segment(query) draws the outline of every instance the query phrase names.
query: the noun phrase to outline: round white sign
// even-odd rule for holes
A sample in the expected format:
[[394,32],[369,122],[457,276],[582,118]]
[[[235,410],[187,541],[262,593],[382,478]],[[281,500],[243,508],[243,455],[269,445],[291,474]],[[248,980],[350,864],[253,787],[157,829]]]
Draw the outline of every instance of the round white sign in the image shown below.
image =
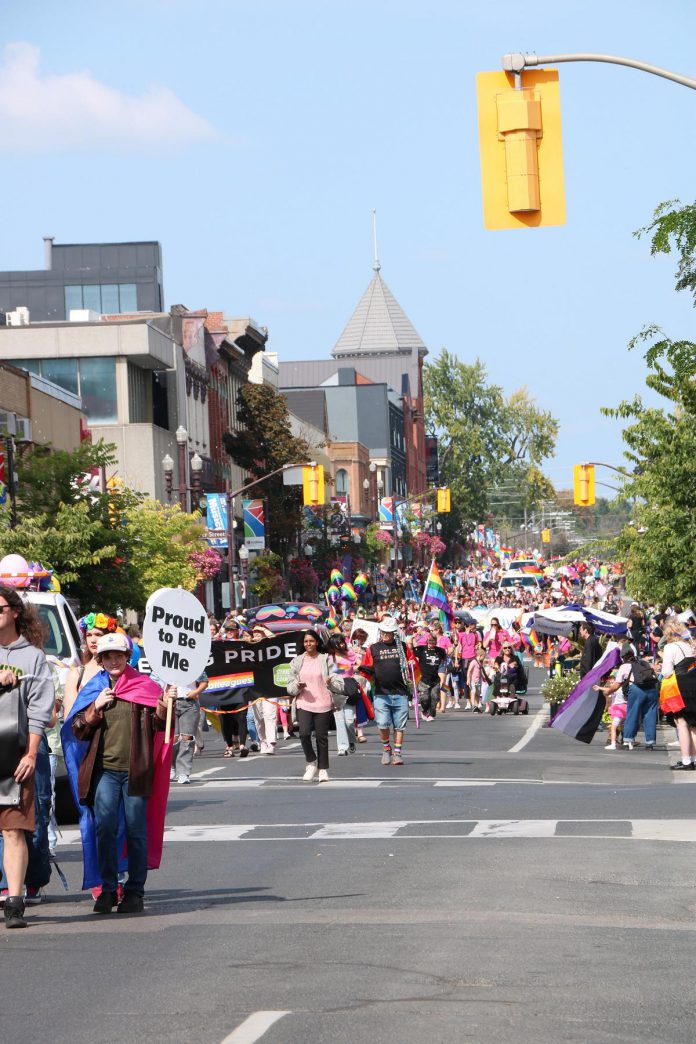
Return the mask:
[[182,589],[162,588],[154,592],[148,599],[143,627],[143,648],[153,674],[166,683],[186,687],[196,682],[204,670],[210,656],[211,632],[206,610],[193,594]]

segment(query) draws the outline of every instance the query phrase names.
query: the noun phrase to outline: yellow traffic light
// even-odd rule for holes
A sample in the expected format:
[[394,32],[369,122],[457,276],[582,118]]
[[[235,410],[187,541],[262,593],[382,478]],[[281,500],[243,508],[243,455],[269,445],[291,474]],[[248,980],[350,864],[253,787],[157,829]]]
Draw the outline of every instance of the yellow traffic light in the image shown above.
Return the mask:
[[590,464],[574,465],[574,503],[579,506],[592,506],[595,502],[595,481],[594,466]]
[[546,528],[541,530],[541,538],[543,543],[550,543],[551,538],[551,534],[550,529]]
[[448,487],[437,488],[437,503],[436,508],[438,513],[449,513],[451,510],[451,492]]
[[485,227],[489,229],[565,224],[565,207],[558,71],[538,68],[521,72],[521,90],[514,89],[514,75],[502,71],[478,73],[477,78],[480,154]]
[[325,501],[324,480],[324,469],[323,465],[317,465],[313,467],[302,467],[303,481],[303,501],[304,505],[313,506],[324,505]]

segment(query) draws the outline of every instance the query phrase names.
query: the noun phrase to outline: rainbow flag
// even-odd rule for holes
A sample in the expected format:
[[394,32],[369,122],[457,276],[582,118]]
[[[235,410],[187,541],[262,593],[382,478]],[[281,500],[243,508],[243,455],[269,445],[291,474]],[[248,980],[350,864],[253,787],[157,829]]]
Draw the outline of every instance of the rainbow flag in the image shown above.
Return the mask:
[[454,617],[444,585],[441,578],[435,561],[433,561],[429,574],[424,595],[424,602],[439,610],[441,622],[448,627],[453,627]]
[[539,566],[535,565],[526,565],[522,567],[522,572],[528,575],[543,576],[543,570]]

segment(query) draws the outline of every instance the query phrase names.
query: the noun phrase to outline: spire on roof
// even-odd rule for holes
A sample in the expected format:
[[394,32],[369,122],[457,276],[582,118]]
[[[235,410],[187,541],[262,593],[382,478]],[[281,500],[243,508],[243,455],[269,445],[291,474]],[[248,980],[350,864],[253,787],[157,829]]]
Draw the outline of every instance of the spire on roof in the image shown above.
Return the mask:
[[427,353],[426,346],[380,274],[378,261],[376,259],[375,274],[333,349],[334,358],[344,356],[379,354],[404,350],[416,350],[423,355]]
[[374,253],[373,268],[376,273],[380,270],[381,266],[378,255],[377,237],[376,218],[376,209],[373,209],[373,251]]

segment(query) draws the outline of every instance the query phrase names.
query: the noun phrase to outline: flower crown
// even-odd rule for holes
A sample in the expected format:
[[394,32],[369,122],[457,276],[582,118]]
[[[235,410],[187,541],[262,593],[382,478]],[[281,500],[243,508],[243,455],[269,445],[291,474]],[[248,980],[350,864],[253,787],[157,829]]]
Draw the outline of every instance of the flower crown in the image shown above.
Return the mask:
[[101,630],[107,633],[116,631],[118,624],[116,619],[100,612],[91,612],[81,618],[78,622],[79,627],[83,634],[94,628]]

